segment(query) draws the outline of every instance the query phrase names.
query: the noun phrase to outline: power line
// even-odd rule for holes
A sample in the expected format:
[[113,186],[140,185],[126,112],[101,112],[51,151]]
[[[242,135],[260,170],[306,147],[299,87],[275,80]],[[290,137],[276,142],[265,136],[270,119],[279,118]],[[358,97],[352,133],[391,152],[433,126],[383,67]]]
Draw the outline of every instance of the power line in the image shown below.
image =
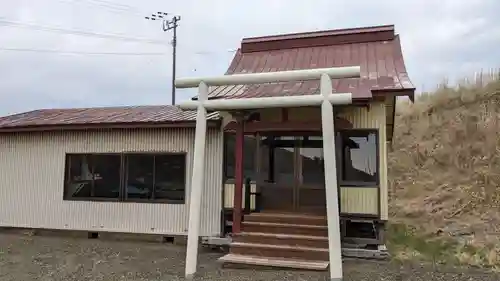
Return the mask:
[[94,0],[56,0],[62,3],[69,4],[81,4],[93,7],[98,7],[106,9],[108,12],[112,12],[116,14],[125,14],[132,15],[136,16],[141,14],[140,13],[139,9],[128,5],[119,4],[117,3],[104,1]]
[[160,56],[167,55],[164,53],[157,53],[149,52],[151,53],[146,52],[142,53],[138,52],[137,53],[131,52],[94,52],[72,51],[64,50],[46,49],[42,49],[20,48],[12,48],[0,47],[0,51],[8,51],[25,52],[46,53],[63,54],[86,55],[113,55],[136,56]]
[[[4,47],[0,47],[0,51],[28,52],[38,53],[61,54],[89,55],[108,55],[139,56],[163,56],[168,54],[159,52],[98,52],[76,51],[68,50],[46,49],[24,48]],[[228,49],[230,50],[218,51],[202,51],[192,52],[189,54],[184,55],[198,55],[202,56],[207,55],[211,55],[227,53],[233,53],[238,49]]]
[[34,24],[5,20],[0,18],[0,24],[8,25],[15,27],[31,29],[36,30],[67,34],[83,36],[93,37],[105,39],[109,39],[126,41],[147,43],[152,44],[167,45],[169,44],[165,42],[160,40],[155,40],[143,38],[137,38],[124,36],[116,34],[108,34],[98,33],[86,31],[66,29],[56,27],[52,27],[44,26]]
[[226,49],[228,50],[218,51],[217,52],[211,51],[198,51],[192,53],[195,55],[210,55],[218,53],[233,53],[239,50],[237,49]]
[[99,3],[115,7],[123,9],[133,10],[139,12],[139,9],[133,6],[125,4],[119,3],[113,1],[99,0],[73,0],[75,1],[86,2],[90,2]]

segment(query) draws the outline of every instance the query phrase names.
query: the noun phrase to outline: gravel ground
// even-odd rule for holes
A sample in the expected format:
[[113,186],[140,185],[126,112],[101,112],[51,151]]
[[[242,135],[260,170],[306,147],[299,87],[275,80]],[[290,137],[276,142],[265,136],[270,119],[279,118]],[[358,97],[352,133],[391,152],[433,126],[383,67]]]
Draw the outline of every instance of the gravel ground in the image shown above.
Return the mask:
[[[134,241],[115,238],[89,239],[78,237],[56,236],[31,236],[23,234],[1,232],[0,237],[0,281],[61,280],[90,280],[94,281],[101,280],[109,281],[116,280],[183,280],[185,247],[167,244]],[[375,281],[379,280],[394,281],[428,281],[432,280],[453,281],[478,280],[487,281],[500,280],[500,276],[476,270],[460,268],[438,268],[422,266],[396,265],[388,263],[350,260],[344,263],[344,281]],[[263,270],[223,268],[215,261],[221,254],[205,249],[200,252],[199,263],[199,273],[195,280],[239,281],[248,280],[258,281],[285,280],[328,280],[327,272],[315,272],[267,269]]]

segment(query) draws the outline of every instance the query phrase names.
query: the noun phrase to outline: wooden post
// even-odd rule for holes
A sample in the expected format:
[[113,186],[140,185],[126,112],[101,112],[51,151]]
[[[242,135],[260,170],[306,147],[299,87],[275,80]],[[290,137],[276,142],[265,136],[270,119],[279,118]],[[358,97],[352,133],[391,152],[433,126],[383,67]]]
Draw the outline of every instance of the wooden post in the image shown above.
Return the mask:
[[235,186],[233,203],[233,218],[232,233],[235,234],[241,232],[242,208],[242,198],[243,194],[244,174],[243,160],[244,155],[243,151],[244,147],[244,119],[243,115],[237,115],[236,118],[237,124],[236,131],[235,154]]

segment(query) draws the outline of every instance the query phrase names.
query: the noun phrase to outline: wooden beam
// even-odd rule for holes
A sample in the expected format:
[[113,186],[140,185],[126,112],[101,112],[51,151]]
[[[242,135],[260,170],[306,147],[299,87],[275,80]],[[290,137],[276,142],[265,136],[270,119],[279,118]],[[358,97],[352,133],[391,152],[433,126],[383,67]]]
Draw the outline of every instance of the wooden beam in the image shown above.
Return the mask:
[[[258,132],[288,132],[292,131],[301,132],[321,132],[322,128],[321,122],[317,121],[316,122],[306,121],[288,121],[284,122],[264,121],[260,121],[256,122],[250,122],[245,124],[245,128],[244,130],[245,134],[254,134]],[[350,129],[354,127],[349,121],[345,119],[340,117],[335,117],[335,127],[338,129]],[[236,132],[237,128],[237,122],[233,121],[225,125],[224,131],[229,132]]]

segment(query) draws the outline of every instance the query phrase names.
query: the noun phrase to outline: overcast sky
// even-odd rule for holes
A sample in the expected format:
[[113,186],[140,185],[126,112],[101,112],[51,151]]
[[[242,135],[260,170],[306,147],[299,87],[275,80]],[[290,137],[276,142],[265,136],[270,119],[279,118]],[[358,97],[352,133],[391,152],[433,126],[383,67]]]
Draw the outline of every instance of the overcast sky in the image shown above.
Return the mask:
[[[446,77],[453,79],[484,69],[500,67],[500,17],[494,14],[500,11],[500,0],[382,0],[378,1],[346,0],[256,0],[248,1],[212,0],[208,1],[196,0],[171,1],[149,0],[0,0],[0,116],[39,108],[158,104],[170,103],[171,75],[171,33],[161,31],[160,22],[146,21],[143,16],[159,10],[174,13],[183,17],[178,32],[178,76],[219,75],[224,73],[241,39],[245,37],[384,24],[394,24],[401,37],[404,56],[410,76],[418,90],[429,90]],[[39,26],[52,27],[160,41],[165,44],[151,44],[145,41],[136,42],[41,31]],[[164,53],[164,55],[94,55],[9,51],[1,48],[49,50],[107,53]],[[178,100],[189,98],[192,92],[184,90],[178,93]],[[20,28],[18,23],[36,25],[29,28]]]

